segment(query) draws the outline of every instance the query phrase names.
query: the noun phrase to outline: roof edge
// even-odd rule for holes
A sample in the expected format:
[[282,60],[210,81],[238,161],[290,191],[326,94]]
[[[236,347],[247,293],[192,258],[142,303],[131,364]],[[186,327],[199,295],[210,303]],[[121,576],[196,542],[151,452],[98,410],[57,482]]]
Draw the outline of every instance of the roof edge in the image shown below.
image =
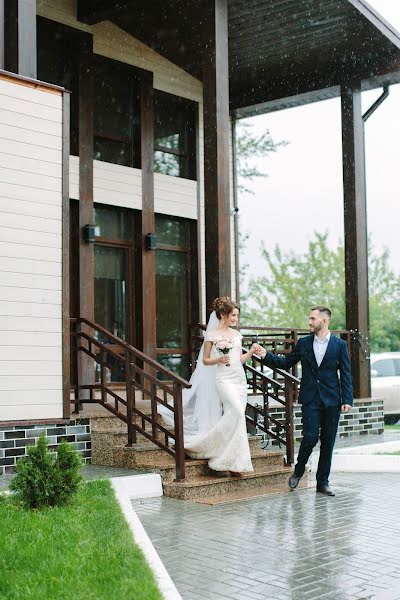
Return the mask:
[[383,17],[365,0],[346,0],[350,4],[362,15],[383,35],[394,45],[400,50],[400,32]]

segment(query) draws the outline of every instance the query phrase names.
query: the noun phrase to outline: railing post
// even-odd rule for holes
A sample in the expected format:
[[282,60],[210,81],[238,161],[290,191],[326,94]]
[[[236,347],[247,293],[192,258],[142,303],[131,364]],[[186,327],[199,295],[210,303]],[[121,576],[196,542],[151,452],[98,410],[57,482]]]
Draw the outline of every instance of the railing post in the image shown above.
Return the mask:
[[294,430],[293,407],[293,382],[287,378],[285,381],[285,418],[286,440],[286,452],[287,454],[286,459],[287,465],[292,465],[294,462]]
[[101,394],[101,400],[104,405],[107,401],[107,395],[106,391],[107,383],[106,378],[105,361],[106,363],[105,356],[105,350],[101,348],[100,357],[100,372]]
[[126,387],[127,411],[128,442],[127,446],[131,447],[136,441],[136,430],[134,424],[134,414],[135,392],[133,388],[133,383],[132,372],[130,361],[130,354],[127,349],[125,356]]
[[175,451],[176,473],[176,481],[178,482],[185,479],[185,457],[184,444],[183,421],[182,394],[182,388],[178,383],[174,382],[173,387],[174,409],[175,417],[174,421],[175,427]]
[[75,406],[74,413],[78,415],[82,408],[81,395],[81,391],[80,387],[82,383],[82,361],[79,355],[80,338],[81,328],[81,323],[78,318],[76,322],[75,337],[75,357],[76,363],[75,367],[76,371],[76,381],[75,402]]

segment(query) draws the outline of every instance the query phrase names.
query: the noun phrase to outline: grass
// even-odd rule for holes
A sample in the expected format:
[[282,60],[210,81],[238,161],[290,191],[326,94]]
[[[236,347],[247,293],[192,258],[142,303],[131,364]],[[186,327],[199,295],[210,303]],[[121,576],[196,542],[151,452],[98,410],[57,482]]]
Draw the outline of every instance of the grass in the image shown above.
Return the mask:
[[373,454],[377,455],[400,455],[400,451],[394,451],[390,452],[377,452]]
[[388,425],[386,424],[384,428],[386,429],[384,430],[395,430],[400,431],[400,423],[399,423],[392,425]]
[[153,575],[141,551],[134,542],[108,481],[96,481],[82,485],[70,505],[34,511],[23,508],[4,496],[0,496],[0,600],[108,600],[163,600]]

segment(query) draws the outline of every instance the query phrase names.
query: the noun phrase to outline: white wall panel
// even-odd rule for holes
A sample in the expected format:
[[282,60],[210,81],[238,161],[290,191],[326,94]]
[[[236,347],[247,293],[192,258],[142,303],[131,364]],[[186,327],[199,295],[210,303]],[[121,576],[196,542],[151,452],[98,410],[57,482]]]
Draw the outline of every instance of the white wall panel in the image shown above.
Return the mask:
[[0,421],[61,418],[62,413],[62,216],[62,96],[41,86],[34,87],[0,75]]
[[[8,414],[8,420],[12,420],[21,419],[26,420],[26,416],[24,416],[24,406],[28,407],[35,406],[35,412],[30,418],[32,419],[43,418],[39,412],[43,405],[48,406],[53,406],[51,414],[48,415],[50,419],[53,415],[55,409],[59,410],[59,398],[60,390],[32,390],[28,393],[24,393],[24,405],[22,406],[18,404],[21,395],[21,391],[10,390],[3,394],[0,393],[0,407],[1,414]],[[58,418],[62,417],[62,413],[58,413]],[[18,417],[10,416],[18,414]],[[34,416],[38,414],[40,415],[38,417]],[[30,409],[29,414],[31,415]]]
[[28,244],[25,239],[23,243],[15,241],[15,243],[0,241],[0,257],[6,257],[10,258],[12,257],[40,261],[48,261],[54,263],[61,263],[61,253],[59,247],[49,248],[51,247],[32,246]]
[[[4,399],[0,391],[0,414],[5,415],[3,420],[11,421],[28,420],[42,420],[44,412],[47,420],[60,419],[63,417],[62,404],[62,390],[52,390],[51,394],[54,401],[51,403],[47,403],[41,400],[41,398],[38,399],[38,404],[33,404],[31,401],[31,394],[27,393],[23,394],[24,400],[24,405],[3,403]],[[8,391],[3,393],[5,394],[5,401],[10,396]],[[21,392],[19,392],[18,397],[21,397]]]

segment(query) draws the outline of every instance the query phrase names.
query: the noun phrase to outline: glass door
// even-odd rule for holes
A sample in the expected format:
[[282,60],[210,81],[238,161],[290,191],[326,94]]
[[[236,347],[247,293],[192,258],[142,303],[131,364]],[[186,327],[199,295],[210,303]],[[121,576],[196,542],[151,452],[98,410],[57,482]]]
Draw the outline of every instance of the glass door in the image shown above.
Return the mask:
[[126,341],[131,340],[130,329],[130,319],[131,289],[129,273],[129,249],[122,247],[96,245],[94,251],[95,271],[94,288],[95,306],[94,304],[95,321],[118,337]]

